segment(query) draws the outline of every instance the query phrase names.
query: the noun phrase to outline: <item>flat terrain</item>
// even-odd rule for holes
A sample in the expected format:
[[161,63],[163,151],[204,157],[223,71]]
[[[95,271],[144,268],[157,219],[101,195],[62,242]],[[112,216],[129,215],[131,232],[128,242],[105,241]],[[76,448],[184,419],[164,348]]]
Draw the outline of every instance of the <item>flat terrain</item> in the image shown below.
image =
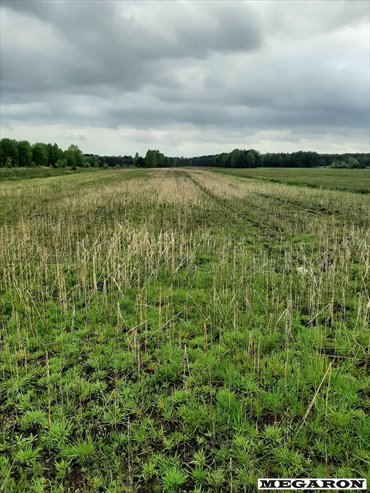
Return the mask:
[[58,176],[63,175],[74,174],[84,172],[90,172],[97,171],[97,168],[77,168],[75,171],[70,168],[63,168],[41,167],[24,168],[20,167],[14,168],[0,168],[0,182],[4,180],[19,180],[33,178],[42,178]]
[[275,183],[280,183],[318,188],[324,188],[347,191],[370,194],[370,169],[342,169],[320,168],[262,168],[240,169],[220,169],[214,168],[220,172],[253,179],[263,180]]
[[27,180],[3,180],[0,184],[0,330],[2,357],[0,392],[1,435],[0,481],[5,492],[215,492],[255,492],[258,477],[369,477],[369,341],[370,195],[365,194],[368,170],[276,170],[272,183],[270,170],[153,170],[106,170]]

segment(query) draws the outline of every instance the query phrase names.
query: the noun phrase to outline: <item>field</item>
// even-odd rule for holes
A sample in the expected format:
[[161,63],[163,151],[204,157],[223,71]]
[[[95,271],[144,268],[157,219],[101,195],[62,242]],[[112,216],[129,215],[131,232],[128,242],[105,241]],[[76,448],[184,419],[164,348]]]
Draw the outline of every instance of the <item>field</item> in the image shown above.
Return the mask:
[[96,171],[96,168],[77,168],[75,171],[70,168],[59,168],[45,167],[19,168],[13,167],[15,168],[0,167],[0,181],[5,180],[20,180],[28,178],[42,178],[58,176],[63,175],[74,174],[83,172],[87,172]]
[[0,481],[4,493],[43,492],[256,492],[258,477],[369,477],[369,340],[370,196],[366,193],[369,171],[323,170],[318,183],[319,170],[276,170],[272,183],[266,170],[228,170],[172,169],[133,170],[107,170],[31,179],[2,179],[0,186],[0,328],[2,359],[0,391],[1,434]]
[[320,168],[253,168],[249,169],[219,169],[220,172],[234,175],[249,178],[293,185],[299,185],[316,188],[325,188],[346,191],[353,191],[366,194],[370,194],[370,169],[342,169]]

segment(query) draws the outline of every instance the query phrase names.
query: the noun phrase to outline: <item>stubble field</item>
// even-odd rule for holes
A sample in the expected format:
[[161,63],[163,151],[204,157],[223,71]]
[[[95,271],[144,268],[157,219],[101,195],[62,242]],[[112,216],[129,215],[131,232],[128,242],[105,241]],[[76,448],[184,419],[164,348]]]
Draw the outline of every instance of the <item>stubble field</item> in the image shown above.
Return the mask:
[[0,392],[0,481],[4,492],[244,492],[256,492],[258,477],[369,477],[369,341],[370,195],[366,193],[366,171],[345,181],[347,191],[336,190],[330,175],[322,175],[322,188],[312,188],[299,170],[299,186],[207,170],[188,169],[164,170],[107,170],[28,180],[3,180],[0,186],[0,330],[2,358]]

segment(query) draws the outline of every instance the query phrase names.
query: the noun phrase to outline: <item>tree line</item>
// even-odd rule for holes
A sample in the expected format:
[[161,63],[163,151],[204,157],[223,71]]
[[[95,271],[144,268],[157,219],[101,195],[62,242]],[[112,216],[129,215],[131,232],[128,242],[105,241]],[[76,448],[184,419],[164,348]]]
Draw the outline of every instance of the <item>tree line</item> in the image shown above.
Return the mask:
[[360,168],[365,168],[370,166],[370,153],[322,154],[310,151],[299,151],[291,153],[267,153],[263,154],[253,149],[246,150],[234,149],[232,152],[188,158],[181,158],[180,163],[181,166],[215,167],[232,168],[278,167],[290,168],[297,167],[309,168],[318,167]]
[[27,140],[17,141],[12,139],[4,138],[0,140],[0,167],[26,167],[39,166],[62,167],[70,167],[74,168],[79,167],[88,166],[84,157],[80,149],[75,145],[71,145],[68,149],[63,151],[56,143],[52,144],[36,143],[32,145]]
[[70,145],[67,150],[62,150],[56,143],[52,144],[39,143],[31,144],[27,140],[18,141],[13,139],[3,138],[0,142],[0,167],[30,167],[34,166],[69,167],[73,168],[82,167],[100,167],[104,168],[121,167],[141,167],[146,168],[169,167],[185,167],[189,166],[208,167],[241,168],[270,167],[311,167],[329,166],[339,168],[365,168],[370,166],[370,153],[322,154],[311,151],[300,151],[289,153],[261,153],[253,149],[235,149],[228,153],[198,156],[189,158],[181,157],[167,157],[158,150],[149,149],[144,157],[136,153],[133,157],[129,155],[121,156],[102,156],[94,154],[85,154],[75,145]]

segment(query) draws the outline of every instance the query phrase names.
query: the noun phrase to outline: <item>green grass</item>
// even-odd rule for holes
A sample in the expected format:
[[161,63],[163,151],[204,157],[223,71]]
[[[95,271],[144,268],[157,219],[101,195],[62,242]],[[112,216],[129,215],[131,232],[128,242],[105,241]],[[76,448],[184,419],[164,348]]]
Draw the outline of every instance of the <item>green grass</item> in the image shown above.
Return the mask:
[[28,180],[4,181],[0,184],[0,330],[2,354],[0,391],[1,435],[0,477],[4,492],[224,492],[255,491],[258,477],[369,477],[369,405],[369,227],[370,197],[363,194],[273,183],[209,171],[185,170],[107,170]]
[[252,169],[215,169],[215,170],[232,175],[278,183],[328,189],[357,192],[358,193],[370,193],[370,169],[342,169],[320,168],[256,168]]
[[75,171],[70,168],[62,168],[40,167],[34,167],[32,168],[0,168],[0,181],[7,180],[18,180],[34,178],[43,178],[56,176],[73,174],[92,171],[97,171],[97,168],[77,168]]

